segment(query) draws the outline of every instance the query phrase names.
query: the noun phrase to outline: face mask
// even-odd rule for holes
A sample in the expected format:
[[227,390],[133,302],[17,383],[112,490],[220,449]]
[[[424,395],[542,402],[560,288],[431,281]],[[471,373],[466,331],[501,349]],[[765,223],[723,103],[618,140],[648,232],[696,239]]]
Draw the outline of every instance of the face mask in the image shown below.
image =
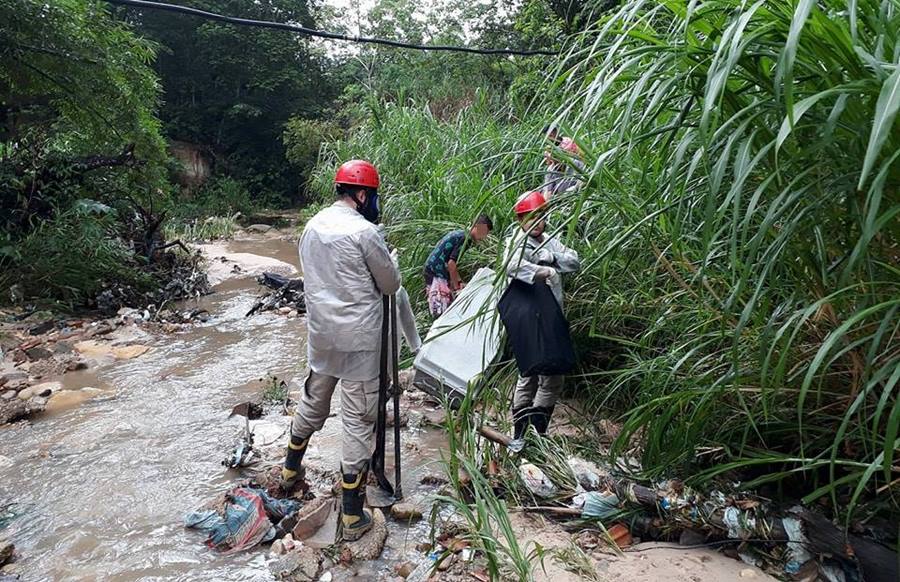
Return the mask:
[[370,191],[367,195],[365,204],[361,204],[358,199],[354,198],[356,202],[356,209],[365,219],[374,224],[378,224],[380,214],[378,204],[378,193]]

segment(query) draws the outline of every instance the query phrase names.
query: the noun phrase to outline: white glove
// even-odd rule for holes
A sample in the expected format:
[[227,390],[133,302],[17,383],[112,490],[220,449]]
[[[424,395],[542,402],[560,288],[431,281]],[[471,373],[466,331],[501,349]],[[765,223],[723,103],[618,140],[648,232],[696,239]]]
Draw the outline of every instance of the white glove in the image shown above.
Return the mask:
[[556,270],[550,267],[542,266],[537,269],[534,277],[536,281],[546,281],[556,275]]
[[398,249],[394,248],[395,249],[391,250],[390,257],[395,267],[399,270]]

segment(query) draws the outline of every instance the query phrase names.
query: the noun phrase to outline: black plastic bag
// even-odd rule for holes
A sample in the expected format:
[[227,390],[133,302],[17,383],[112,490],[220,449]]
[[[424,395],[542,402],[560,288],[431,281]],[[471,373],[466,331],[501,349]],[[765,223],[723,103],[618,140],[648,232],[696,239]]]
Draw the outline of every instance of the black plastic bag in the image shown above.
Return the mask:
[[527,377],[537,375],[559,375],[569,373],[575,366],[575,354],[568,323],[549,286],[543,282],[537,282],[533,285],[517,280],[513,280],[499,301],[498,308],[502,322],[506,328],[520,374]]

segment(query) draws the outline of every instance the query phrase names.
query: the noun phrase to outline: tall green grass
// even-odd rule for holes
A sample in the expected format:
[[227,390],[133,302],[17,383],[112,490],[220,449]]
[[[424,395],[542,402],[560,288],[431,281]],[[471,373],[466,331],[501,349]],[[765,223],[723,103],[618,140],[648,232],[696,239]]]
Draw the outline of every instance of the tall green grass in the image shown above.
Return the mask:
[[[900,133],[896,117],[900,101],[900,4],[897,0],[845,2],[712,0],[684,2],[632,0],[572,41],[527,120],[513,120],[479,102],[448,123],[433,119],[426,107],[377,106],[368,124],[324,150],[313,182],[325,192],[336,161],[360,156],[373,160],[383,173],[386,216],[393,242],[401,248],[406,283],[414,298],[421,298],[421,267],[431,246],[448,228],[465,226],[481,210],[493,214],[501,230],[511,222],[510,207],[518,193],[541,184],[541,126],[554,119],[584,150],[584,189],[554,199],[550,226],[582,255],[584,270],[567,281],[567,313],[582,354],[576,394],[600,417],[614,417],[624,424],[613,455],[640,440],[644,477],[675,473],[697,484],[722,476],[743,479],[750,487],[774,484],[808,502],[822,498],[847,519],[863,499],[869,509],[897,513],[897,449],[900,444],[900,316],[900,198]],[[467,259],[497,263],[497,238]]]

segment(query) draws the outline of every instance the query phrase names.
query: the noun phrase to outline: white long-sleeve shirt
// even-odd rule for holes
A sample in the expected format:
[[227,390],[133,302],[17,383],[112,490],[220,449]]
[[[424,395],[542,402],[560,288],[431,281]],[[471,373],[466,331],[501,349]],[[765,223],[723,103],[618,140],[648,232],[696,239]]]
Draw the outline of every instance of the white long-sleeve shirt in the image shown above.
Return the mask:
[[370,380],[379,376],[383,295],[396,293],[400,287],[401,277],[382,236],[375,227],[352,208],[337,203],[317,213],[307,224],[298,243],[307,310],[309,368],[318,373],[352,381]]
[[541,267],[551,267],[557,273],[546,281],[561,307],[563,306],[562,274],[575,272],[580,269],[580,260],[576,251],[568,248],[557,239],[545,233],[538,239],[531,236],[516,225],[508,236],[505,245],[504,264],[508,277],[531,284],[535,284],[535,276]]

